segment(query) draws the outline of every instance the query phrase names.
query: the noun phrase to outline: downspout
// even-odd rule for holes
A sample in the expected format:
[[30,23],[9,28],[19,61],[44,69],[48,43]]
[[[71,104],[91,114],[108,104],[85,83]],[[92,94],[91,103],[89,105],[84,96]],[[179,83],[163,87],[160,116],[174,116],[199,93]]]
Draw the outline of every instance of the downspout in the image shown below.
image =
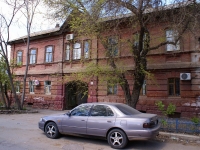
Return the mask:
[[[97,85],[96,90],[96,97],[98,103],[98,80],[99,82],[98,77],[97,75],[96,87]],[[98,36],[97,39],[97,59],[96,57],[97,61],[96,62],[98,66],[99,57],[98,56],[98,50],[99,46],[98,41]]]
[[64,93],[65,88],[63,83],[64,79],[63,67],[64,65],[63,66],[64,60],[64,54],[63,56],[64,52],[64,43],[65,37],[63,33],[62,38],[63,38],[62,41],[63,42],[62,45],[62,53],[61,51],[62,57],[61,64],[61,68],[62,82],[62,95],[63,99],[62,106],[62,110],[66,109],[64,108],[65,100],[65,91]]

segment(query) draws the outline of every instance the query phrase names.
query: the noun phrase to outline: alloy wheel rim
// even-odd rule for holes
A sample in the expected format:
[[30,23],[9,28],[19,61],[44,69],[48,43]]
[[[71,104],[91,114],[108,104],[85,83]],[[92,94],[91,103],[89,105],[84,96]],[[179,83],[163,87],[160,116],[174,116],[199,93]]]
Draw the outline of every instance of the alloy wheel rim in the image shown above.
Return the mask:
[[123,141],[123,139],[122,135],[118,132],[113,132],[110,137],[110,140],[113,146],[118,146],[122,145]]
[[53,125],[49,125],[47,128],[47,134],[51,137],[53,137],[55,135],[56,131],[54,126]]

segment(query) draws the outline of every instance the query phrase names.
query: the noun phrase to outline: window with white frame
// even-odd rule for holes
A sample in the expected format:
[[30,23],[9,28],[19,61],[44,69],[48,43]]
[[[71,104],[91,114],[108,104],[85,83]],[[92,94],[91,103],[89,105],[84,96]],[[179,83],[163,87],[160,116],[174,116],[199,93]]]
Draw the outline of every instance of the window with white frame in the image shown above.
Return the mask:
[[30,52],[30,64],[35,64],[36,62],[36,57],[37,53],[36,49],[31,49]]
[[84,57],[85,59],[89,59],[90,55],[89,57],[90,53],[90,41],[89,40],[85,40],[84,43]]
[[144,80],[140,93],[140,95],[146,95],[146,80]]
[[45,91],[45,94],[51,94],[51,81],[45,81],[45,84],[44,82],[45,88],[44,86],[45,90],[44,88]]
[[112,36],[108,37],[108,50],[109,56],[117,56],[119,52],[118,51],[118,36]]
[[29,83],[29,91],[30,93],[34,93],[34,80],[30,80]]
[[18,51],[17,54],[17,64],[22,63],[22,51]]
[[75,44],[74,42],[73,49],[73,60],[76,60],[81,59],[81,43],[80,42],[76,42]]
[[[171,29],[167,29],[166,32],[166,41],[169,42],[175,42],[178,36],[178,32],[175,30]],[[180,50],[180,42],[179,41],[175,44],[177,45],[171,44],[167,44],[166,46],[166,50],[169,51],[173,51]]]
[[16,93],[20,93],[20,81],[16,81]]
[[65,56],[66,54],[65,59],[66,60],[70,60],[70,44],[66,44],[66,49]]
[[[139,40],[140,36],[139,38],[140,34],[139,33],[135,33],[134,36],[134,48],[137,49],[139,48]],[[144,33],[143,40],[143,49],[145,49],[145,45],[149,43],[146,43],[147,41],[147,33]]]
[[110,95],[117,95],[117,83],[109,82],[107,84],[107,94]]
[[53,46],[47,46],[45,52],[45,62],[50,63],[48,62],[53,62]]

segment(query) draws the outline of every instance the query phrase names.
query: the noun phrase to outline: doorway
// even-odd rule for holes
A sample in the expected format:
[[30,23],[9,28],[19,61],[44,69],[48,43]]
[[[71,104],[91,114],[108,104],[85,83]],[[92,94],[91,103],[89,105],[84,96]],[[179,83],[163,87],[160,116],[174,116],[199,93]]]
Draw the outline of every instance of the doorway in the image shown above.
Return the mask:
[[85,103],[87,103],[88,95],[88,87],[87,83],[80,81],[72,81],[68,83],[65,86],[65,95],[66,109],[68,110],[72,109],[80,104]]

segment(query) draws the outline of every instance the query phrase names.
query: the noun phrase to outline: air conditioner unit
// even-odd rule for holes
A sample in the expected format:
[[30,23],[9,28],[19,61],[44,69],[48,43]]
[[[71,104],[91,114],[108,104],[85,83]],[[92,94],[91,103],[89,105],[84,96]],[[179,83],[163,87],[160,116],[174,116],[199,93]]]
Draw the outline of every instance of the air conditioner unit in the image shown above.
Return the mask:
[[72,40],[74,36],[73,34],[67,34],[66,36],[66,40]]
[[180,79],[183,80],[191,80],[191,73],[180,73]]

